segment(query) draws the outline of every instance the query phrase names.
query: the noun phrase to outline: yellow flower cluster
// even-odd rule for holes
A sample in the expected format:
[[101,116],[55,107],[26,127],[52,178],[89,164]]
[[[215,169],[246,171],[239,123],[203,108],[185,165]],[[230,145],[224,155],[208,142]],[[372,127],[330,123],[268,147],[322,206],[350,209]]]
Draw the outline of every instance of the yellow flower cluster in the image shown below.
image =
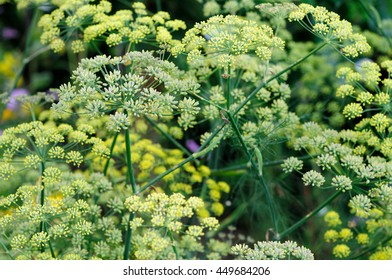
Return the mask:
[[[187,27],[182,20],[171,20],[170,15],[166,12],[160,11],[150,17],[145,5],[141,2],[136,2],[132,4],[133,10],[120,10],[111,15],[112,5],[109,1],[103,0],[96,4],[88,4],[95,1],[68,1],[60,2],[58,8],[49,14],[42,16],[38,24],[43,30],[41,37],[41,42],[49,45],[54,52],[60,52],[64,50],[69,40],[71,41],[71,50],[76,53],[85,51],[85,44],[101,39],[105,39],[106,43],[109,47],[118,45],[124,42],[128,42],[132,44],[137,44],[145,40],[155,39],[157,43],[166,48],[175,48],[180,42],[172,37],[171,33]],[[62,36],[66,33],[67,37]]]
[[16,70],[20,63],[20,59],[17,55],[10,52],[5,52],[0,59],[0,77],[3,76],[9,79],[13,79],[15,76]]
[[69,146],[84,145],[87,151],[91,149],[91,153],[86,155],[90,158],[98,157],[100,158],[106,158],[110,150],[105,147],[101,139],[92,136],[95,131],[87,125],[78,127],[81,130],[75,130],[69,125],[61,125],[57,126],[49,124],[44,124],[38,120],[34,122],[24,123],[5,130],[0,137],[0,161],[1,167],[0,174],[0,178],[7,179],[17,171],[12,162],[16,159],[22,159],[25,168],[37,168],[40,163],[51,162],[63,160],[76,166],[80,166],[85,159],[81,152],[69,149]]
[[350,57],[356,57],[359,55],[370,51],[370,47],[366,40],[366,37],[358,33],[354,33],[351,23],[345,20],[341,20],[339,15],[333,12],[328,11],[326,8],[319,6],[315,7],[309,4],[300,4],[297,9],[296,9],[289,14],[289,20],[299,22],[314,34],[329,43],[340,49],[343,54]]
[[[374,236],[381,231],[391,227],[392,223],[389,217],[383,212],[375,207],[367,212],[366,228],[362,227],[363,224],[358,220],[354,221],[354,220],[348,222],[348,227],[341,227],[342,223],[339,214],[334,211],[329,211],[325,214],[324,219],[328,226],[328,228],[324,234],[324,240],[328,243],[334,243],[332,253],[337,258],[347,258],[351,253],[361,254],[361,250],[372,247],[374,245],[373,241],[378,239]],[[368,259],[389,259],[388,254],[390,246],[379,247],[376,252],[371,255]],[[373,189],[370,193],[379,193],[381,189]]]
[[371,260],[391,260],[392,258],[392,246],[386,246],[384,247],[378,248],[376,252],[372,254],[369,258]]
[[212,201],[211,207],[211,211],[216,215],[218,216],[222,215],[224,210],[224,206],[219,202],[221,198],[221,193],[229,193],[230,189],[230,187],[226,182],[222,181],[217,182],[211,179],[207,179],[206,183],[209,190],[209,195]]
[[[17,73],[19,68],[21,64],[21,58],[19,54],[15,52],[4,52],[0,54],[0,87],[3,91],[12,87]],[[14,111],[8,108],[5,108],[0,114],[0,121],[3,122],[9,119],[17,116]],[[16,80],[16,86],[21,86],[23,79],[21,76],[17,82]],[[22,113],[19,109],[18,114]]]
[[284,49],[284,41],[274,35],[272,28],[266,25],[261,25],[254,21],[246,20],[234,15],[224,16],[219,15],[209,18],[207,21],[198,23],[191,29],[187,31],[182,41],[183,46],[188,55],[187,61],[192,66],[196,68],[200,67],[223,68],[228,69],[228,67],[237,68],[241,55],[250,54],[254,54],[264,61],[271,60],[273,48]]
[[[343,110],[343,114],[348,120],[361,117],[366,111],[366,118],[362,118],[356,125],[355,130],[362,132],[354,141],[362,145],[365,144],[373,149],[381,152],[388,159],[392,158],[392,151],[391,140],[387,136],[390,130],[392,122],[390,115],[390,93],[392,89],[392,83],[390,83],[391,69],[390,68],[391,60],[387,60],[379,65],[369,60],[365,60],[359,64],[358,70],[356,71],[349,67],[342,67],[336,72],[337,77],[342,79],[346,82],[337,89],[336,94],[338,97],[354,99],[356,100],[347,104]],[[382,75],[385,69],[387,73],[386,77]]]
[[[174,258],[171,246],[175,247],[185,240],[197,244],[201,236],[204,236],[205,231],[210,230],[216,230],[219,225],[218,220],[212,217],[204,218],[198,218],[198,224],[194,225],[187,225],[182,222],[182,218],[192,218],[197,212],[197,210],[204,207],[204,203],[202,199],[197,197],[191,197],[187,199],[181,193],[175,193],[169,196],[163,193],[154,193],[149,194],[146,198],[134,195],[126,199],[124,204],[127,209],[136,216],[130,223],[131,227],[136,235],[133,241],[137,249],[135,254],[138,259],[165,259],[170,255]],[[173,241],[174,235],[180,241]],[[177,249],[173,251],[178,254]]]
[[338,244],[333,248],[333,252],[332,252],[335,257],[340,258],[345,258],[349,256],[351,252],[350,248],[345,244]]
[[342,223],[340,219],[340,217],[338,213],[334,211],[328,211],[324,217],[324,221],[326,222],[329,227],[335,227],[341,225]]
[[[212,214],[216,216],[222,215],[224,211],[224,207],[221,201],[224,199],[224,194],[230,193],[230,185],[223,181],[216,181],[210,178],[211,172],[208,166],[201,164],[188,163],[181,167],[166,175],[161,182],[157,182],[154,186],[157,190],[170,191],[176,193],[180,193],[187,196],[199,194],[201,188],[206,188],[206,203],[202,208],[198,209],[197,214],[201,217],[208,217]],[[135,176],[137,184],[143,186],[156,177],[184,160],[184,153],[178,149],[167,149],[149,139],[145,138],[150,132],[146,123],[143,119],[134,119],[132,127],[134,127],[131,134],[131,155],[132,163],[135,168]],[[126,172],[126,168],[116,169],[116,161],[122,161],[125,151],[125,139],[123,135],[119,133],[112,154],[111,167],[108,174],[113,177],[123,176]],[[179,135],[180,128],[176,126],[169,127],[161,122],[158,126],[165,132],[174,137]],[[94,161],[94,168],[98,171],[102,171],[106,162],[96,157]],[[105,142],[106,150],[112,145],[113,138],[109,138]]]
[[299,246],[296,242],[291,241],[287,241],[283,243],[276,241],[265,241],[261,242],[255,243],[253,249],[245,244],[239,244],[232,246],[231,250],[234,255],[238,255],[240,259],[249,260],[277,260],[286,259],[313,260],[314,256],[312,252],[308,249],[303,246]]

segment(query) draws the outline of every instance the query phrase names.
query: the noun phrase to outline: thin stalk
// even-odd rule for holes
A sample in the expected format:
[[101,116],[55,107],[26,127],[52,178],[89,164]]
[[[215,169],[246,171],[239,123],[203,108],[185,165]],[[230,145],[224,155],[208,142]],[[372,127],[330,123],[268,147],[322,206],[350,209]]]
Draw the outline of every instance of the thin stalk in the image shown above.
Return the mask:
[[[129,129],[126,129],[125,133],[126,155],[127,168],[128,176],[128,180],[130,181],[133,194],[136,194],[136,181],[134,175],[131,157],[131,146],[130,133]],[[129,259],[132,234],[132,230],[130,226],[130,222],[132,221],[134,217],[134,213],[130,213],[128,221],[127,230],[125,241],[124,255],[124,259],[127,260]]]
[[219,109],[220,110],[226,111],[226,109],[215,103],[210,101],[210,100],[207,99],[194,92],[192,92],[193,95],[198,98],[204,102],[205,102],[210,105],[212,105]]
[[[4,243],[0,240],[0,244],[1,244],[4,250],[4,251],[10,258],[11,259],[13,260],[14,258]],[[3,235],[5,236],[4,233]]]
[[71,73],[77,68],[78,62],[78,58],[76,54],[68,47],[67,49],[68,65],[69,69],[69,73]]
[[231,170],[212,170],[211,172],[211,176],[218,176],[225,177],[238,176],[246,174],[248,172],[248,168],[244,166],[245,167]]
[[388,43],[390,48],[392,48],[392,41],[391,37],[387,35],[382,25],[382,23],[381,18],[379,13],[374,6],[367,1],[365,2],[362,0],[360,0],[359,3],[362,8],[365,12],[367,16],[375,25],[380,35],[381,35],[386,39]]
[[[41,207],[43,207],[45,202],[45,187],[44,183],[42,179],[45,169],[45,163],[43,162],[41,162],[40,167],[41,183],[42,189],[40,195],[40,203]],[[44,221],[41,221],[40,226],[40,230],[41,232],[45,230],[45,228]]]
[[[249,162],[247,163],[243,163],[235,165],[232,165],[224,168],[218,169],[212,169],[211,172],[212,175],[222,175],[230,172],[231,171],[243,171],[248,170],[251,166]],[[284,163],[285,159],[280,159],[282,160],[268,161],[267,161],[263,163],[263,167],[268,167],[280,165]],[[319,155],[304,155],[306,156],[296,157],[301,160],[311,159],[316,157]]]
[[341,194],[341,191],[337,191],[316,208],[312,211],[306,215],[292,226],[285,230],[281,233],[279,233],[276,235],[276,239],[279,240],[283,239],[285,236],[291,233],[301,226],[302,225],[308,220],[315,215],[322,209],[336,198]]
[[[41,183],[42,189],[40,195],[40,203],[41,207],[43,207],[45,202],[45,186],[43,181],[42,180],[43,175],[45,170],[45,162],[41,161],[40,166],[40,171]],[[43,222],[42,220],[40,223],[40,232],[47,232],[47,231],[44,220]],[[50,249],[51,255],[54,259],[55,257],[55,256],[53,248],[51,243],[49,239],[49,241],[48,244]],[[44,247],[42,247],[41,252],[43,252],[45,251]]]
[[145,116],[145,119],[151,124],[163,135],[170,141],[185,154],[188,156],[189,156],[192,154],[184,147],[175,139],[169,134],[163,130],[158,126],[156,122],[147,116]]
[[[266,167],[280,165],[283,163],[284,163],[285,159],[280,160],[270,161],[264,162],[263,166]],[[302,160],[312,159],[318,156],[317,154],[315,155],[307,155],[299,157],[296,158]]]
[[10,93],[16,88],[19,80],[26,66],[26,65],[32,60],[28,58],[29,56],[32,40],[33,34],[33,30],[37,25],[38,20],[40,16],[41,11],[37,8],[35,8],[32,20],[31,21],[27,34],[26,42],[25,46],[22,60],[22,64],[17,73],[16,74]]
[[99,55],[103,55],[103,54],[99,48],[98,48],[97,44],[93,41],[90,42],[91,45],[94,49]]
[[126,129],[125,134],[126,153],[127,173],[128,171],[129,180],[131,184],[132,191],[135,195],[136,193],[136,181],[134,175],[131,157],[131,148],[130,133],[129,129]]
[[187,163],[193,160],[195,160],[199,157],[205,155],[209,150],[210,152],[210,147],[207,147],[209,144],[218,133],[226,126],[225,122],[222,126],[215,130],[205,142],[200,147],[197,152],[194,153],[185,159],[181,162],[175,165],[174,166],[163,173],[159,175],[141,187],[138,193],[141,193],[170,173],[186,164]]
[[216,173],[231,171],[246,169],[247,169],[251,166],[250,165],[249,163],[241,163],[243,164],[231,165],[228,167],[223,168],[219,169],[211,170],[211,173],[215,174]]
[[126,236],[125,241],[124,256],[124,260],[128,260],[129,259],[130,251],[131,242],[132,234],[132,229],[129,224],[133,219],[134,217],[134,213],[130,213],[128,220],[128,223]]
[[254,90],[250,93],[247,97],[239,106],[235,111],[233,114],[233,116],[237,115],[240,110],[261,90],[265,85],[279,77],[290,70],[294,67],[301,63],[327,45],[328,45],[328,42],[324,42],[314,49],[312,51],[302,58],[298,60],[286,68],[276,74],[270,78],[263,82]]
[[226,100],[226,107],[228,111],[230,109],[231,101],[231,68],[229,64],[228,69],[227,85]]
[[[55,257],[54,249],[53,249],[51,241],[49,239],[48,243],[51,254],[51,255],[54,259]],[[44,224],[44,231],[47,232],[46,226]]]
[[117,138],[119,134],[119,132],[115,132],[117,133],[115,134],[111,145],[110,150],[109,158],[107,160],[103,171],[103,175],[106,176],[107,174],[107,173],[109,166],[110,161],[112,157],[113,152],[117,139]]
[[175,245],[174,244],[174,239],[171,231],[169,230],[168,229],[168,234],[170,239],[172,242],[172,247],[174,254],[175,252],[176,260],[179,260],[179,256],[178,251]]
[[127,47],[126,52],[127,53],[128,53],[135,50],[135,44],[130,42]]
[[248,149],[239,130],[238,126],[237,126],[233,117],[230,113],[228,113],[229,121],[235,133],[239,139],[241,145],[247,156],[248,157],[252,167],[256,172],[255,173],[263,187],[265,191],[270,210],[271,218],[273,225],[275,230],[277,230],[277,224],[276,213],[273,201],[272,196],[267,185],[264,180],[263,176],[258,172],[258,167],[253,159],[253,158]]

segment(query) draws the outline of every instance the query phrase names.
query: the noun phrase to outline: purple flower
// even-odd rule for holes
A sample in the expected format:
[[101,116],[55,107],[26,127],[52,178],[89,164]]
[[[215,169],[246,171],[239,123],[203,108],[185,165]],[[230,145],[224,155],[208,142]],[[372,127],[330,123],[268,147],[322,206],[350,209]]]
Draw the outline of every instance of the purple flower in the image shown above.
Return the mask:
[[3,133],[3,130],[0,129],[0,137]]
[[49,91],[46,92],[48,97],[49,96],[54,99],[52,100],[57,102],[58,100],[59,102],[59,97],[58,93],[54,92],[53,92],[49,90]]
[[15,39],[19,37],[19,33],[16,29],[8,27],[4,27],[2,31],[2,37],[5,39]]
[[196,141],[192,139],[188,139],[187,141],[186,139],[186,147],[192,152],[197,152],[200,147],[200,146]]
[[22,88],[18,88],[14,90],[13,90],[10,96],[10,99],[8,103],[7,104],[7,108],[13,111],[17,111],[19,107],[20,104],[19,103],[16,99],[17,96],[28,95],[29,93],[26,89]]

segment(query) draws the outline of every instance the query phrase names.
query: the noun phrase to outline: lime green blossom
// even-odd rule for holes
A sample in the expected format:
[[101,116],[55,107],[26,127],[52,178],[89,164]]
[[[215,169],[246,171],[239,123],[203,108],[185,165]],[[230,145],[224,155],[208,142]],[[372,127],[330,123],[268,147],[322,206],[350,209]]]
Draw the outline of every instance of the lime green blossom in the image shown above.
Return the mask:
[[206,2],[203,7],[203,13],[205,17],[213,16],[214,15],[219,14],[220,10],[220,5],[214,0],[210,0]]
[[338,244],[333,248],[333,252],[332,252],[335,257],[340,258],[345,258],[349,256],[351,252],[350,248],[347,245],[343,244]]
[[[197,93],[199,86],[193,79],[189,78],[172,63],[156,58],[149,52],[131,52],[122,57],[115,57],[99,56],[92,59],[83,59],[74,73],[73,83],[61,86],[57,91],[61,100],[52,106],[53,110],[58,113],[71,110],[72,107],[80,107],[80,113],[85,113],[93,119],[101,116],[106,112],[114,110],[109,116],[108,129],[114,131],[120,131],[130,126],[130,116],[137,116],[148,115],[161,117],[179,113],[178,122],[182,128],[187,129],[195,124],[195,116],[200,111],[198,102],[185,95],[192,93]],[[117,70],[108,71],[102,78],[99,74],[99,69],[105,69],[114,65],[128,67],[129,73],[123,74]],[[151,84],[148,75],[153,76],[155,81]],[[164,84],[164,92],[160,92],[161,88]],[[105,84],[103,88],[98,80]]]
[[348,228],[343,228],[339,233],[339,237],[342,241],[346,242],[353,238],[353,232]]
[[354,196],[351,200],[350,199],[349,206],[351,210],[355,215],[359,217],[366,218],[368,217],[370,212],[369,212],[371,208],[371,202],[369,197],[361,194]]
[[341,97],[343,98],[347,96],[351,96],[354,95],[355,89],[352,85],[342,85],[337,89],[336,94],[336,96]]
[[358,243],[358,244],[363,245],[367,245],[369,242],[369,235],[365,233],[359,233],[356,238],[356,239]]
[[392,258],[392,248],[391,246],[387,246],[379,249],[368,258],[371,260],[391,260]]
[[291,158],[286,159],[282,165],[281,165],[283,170],[285,173],[289,173],[295,170],[296,171],[297,171],[301,170],[303,166],[303,162],[297,158],[295,157],[289,157]]
[[[228,69],[228,66],[235,68],[238,62],[239,56],[251,52],[255,53],[262,60],[268,60],[271,58],[272,48],[278,48],[282,49],[285,43],[279,38],[274,36],[271,28],[265,25],[259,25],[255,22],[242,19],[239,17],[230,15],[225,17],[221,16],[216,16],[209,18],[206,22],[197,23],[194,28],[190,29],[185,35],[182,42],[186,47],[187,52],[189,53],[187,61],[192,66],[197,67],[202,63],[217,63],[210,66]],[[206,52],[206,56],[201,55],[202,48]],[[214,60],[209,59],[210,56],[215,56]]]
[[341,225],[342,223],[340,219],[340,217],[338,213],[334,211],[328,211],[324,217],[324,221],[328,224],[329,227],[335,227]]
[[324,234],[324,240],[329,243],[330,242],[335,242],[337,241],[339,237],[339,233],[335,230],[334,230],[330,229],[332,230],[327,230]]
[[331,185],[335,187],[336,189],[341,191],[344,192],[352,189],[352,182],[350,178],[344,175],[338,175],[333,178],[332,177],[332,181]]
[[351,103],[347,105],[346,105],[343,111],[343,114],[348,120],[362,116],[363,112],[363,108],[362,108],[361,104],[357,103]]
[[231,250],[234,255],[239,255],[240,259],[251,260],[266,260],[291,259],[310,260],[314,259],[314,257],[310,250],[302,246],[298,246],[296,242],[287,241],[283,243],[275,241],[271,241],[267,242],[264,241],[255,243],[253,250],[244,244],[238,244],[232,247]]
[[320,155],[319,155],[316,160],[316,164],[322,168],[323,170],[327,170],[332,168],[337,162],[337,158],[329,153],[324,153]]
[[360,54],[370,51],[370,47],[366,40],[365,36],[354,32],[351,23],[345,20],[341,20],[339,15],[333,12],[328,11],[326,8],[319,6],[314,7],[308,4],[301,4],[289,14],[289,21],[297,21],[299,22],[314,34],[335,47],[340,48],[343,54],[350,57],[356,57]]
[[389,126],[391,122],[390,118],[389,118],[385,115],[381,113],[377,113],[371,118],[370,123],[371,126],[375,127],[375,128],[379,133],[383,133],[388,126],[389,128]]
[[323,176],[319,173],[319,172],[312,170],[305,173],[302,178],[303,181],[306,186],[320,187],[324,184],[325,180]]
[[[109,47],[118,45],[124,42],[137,44],[143,41],[155,40],[166,47],[174,49],[179,44],[178,40],[173,39],[171,33],[187,27],[182,20],[171,20],[170,15],[166,12],[160,11],[150,16],[144,4],[140,2],[132,3],[133,10],[119,10],[112,14],[112,4],[108,1],[102,0],[95,4],[91,4],[95,1],[87,0],[89,1],[64,1],[57,3],[57,7],[49,14],[43,15],[37,24],[43,31],[41,37],[42,44],[50,44],[51,48],[54,52],[62,52],[66,47],[65,42],[71,41],[71,50],[76,53],[85,51],[85,44],[104,39]],[[66,37],[62,34],[67,34]]]

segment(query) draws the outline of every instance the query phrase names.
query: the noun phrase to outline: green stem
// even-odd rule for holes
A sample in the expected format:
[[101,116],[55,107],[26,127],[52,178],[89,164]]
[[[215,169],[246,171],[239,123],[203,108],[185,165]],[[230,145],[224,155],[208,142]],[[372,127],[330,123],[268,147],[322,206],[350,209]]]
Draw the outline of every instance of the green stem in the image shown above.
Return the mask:
[[157,182],[167,175],[171,173],[175,170],[181,167],[187,163],[191,161],[197,159],[192,155],[191,155],[185,159],[181,162],[175,165],[171,168],[167,170],[163,173],[159,175],[140,188],[139,192],[137,193],[141,193],[143,192],[155,183]]
[[294,67],[301,63],[308,58],[320,50],[327,45],[328,45],[328,42],[325,42],[320,45],[314,49],[312,51],[302,58],[298,60],[289,66],[265,81],[248,95],[247,97],[239,106],[235,111],[233,115],[233,116],[237,115],[240,110],[261,90],[265,85],[279,77],[290,70]]
[[211,170],[211,176],[229,177],[234,176],[238,176],[246,174],[248,172],[249,166],[245,165],[241,168],[231,169],[230,171],[230,168],[225,168],[217,170]]
[[390,48],[392,48],[392,38],[386,34],[386,33],[382,25],[382,21],[381,20],[380,15],[374,6],[368,1],[364,2],[363,0],[360,0],[359,3],[362,8],[365,12],[367,16],[375,25],[377,29],[379,34],[383,36],[387,41],[389,45]]
[[239,130],[238,126],[237,126],[233,117],[230,113],[228,113],[229,121],[235,133],[239,139],[241,145],[247,156],[248,157],[252,167],[256,172],[255,173],[264,189],[266,194],[270,210],[271,218],[273,225],[275,230],[277,230],[277,224],[276,213],[273,201],[272,196],[266,183],[264,180],[263,176],[258,172],[258,167],[253,159],[253,158],[248,149]]
[[78,60],[77,55],[73,52],[71,48],[68,47],[67,49],[68,65],[69,69],[69,73],[71,73],[76,69],[78,64]]
[[56,258],[55,257],[54,249],[53,249],[51,241],[49,239],[49,246],[52,258]]
[[[232,165],[224,168],[218,169],[212,169],[211,172],[212,175],[219,176],[226,174],[230,175],[229,173],[232,171],[245,171],[249,169],[249,167],[251,167],[250,163],[241,163],[243,164]],[[284,163],[285,159],[280,159],[282,160],[268,161],[267,161],[263,163],[263,167],[268,167],[280,165]],[[306,156],[296,157],[301,160],[311,159],[316,157],[319,155],[304,155]],[[234,176],[237,173],[233,173]]]
[[174,239],[171,231],[169,230],[168,229],[168,234],[170,238],[170,239],[172,242],[172,247],[174,254],[175,252],[176,260],[179,260],[179,256],[178,251],[175,245],[174,244]]
[[213,169],[211,170],[211,174],[216,175],[224,174],[226,172],[230,171],[245,170],[249,168],[250,166],[250,164],[248,163],[240,163],[242,164],[233,165],[223,168],[217,169]]
[[[56,258],[55,257],[54,249],[53,249],[51,241],[49,239],[48,243],[52,258]],[[44,232],[48,232],[47,231],[45,224],[44,225]]]
[[226,109],[220,106],[220,105],[213,102],[194,92],[192,92],[193,95],[204,102],[205,102],[210,105],[212,105],[219,109],[220,110],[226,111]]
[[[126,155],[126,159],[128,176],[128,180],[130,181],[133,194],[136,194],[136,181],[134,175],[132,163],[131,150],[130,130],[126,129],[125,133]],[[124,252],[124,260],[128,260],[129,259],[132,234],[132,230],[130,226],[130,222],[132,221],[134,217],[134,213],[130,213],[129,219],[128,220]]]
[[228,111],[230,109],[231,101],[231,68],[229,64],[228,67],[228,71],[227,84],[226,101],[226,107]]
[[147,116],[145,116],[145,119],[151,124],[163,135],[170,141],[185,154],[188,156],[189,156],[192,154],[184,147],[175,139],[169,134],[166,131],[162,130],[156,122]]
[[285,236],[291,233],[301,226],[302,225],[308,220],[315,215],[322,209],[336,198],[341,194],[341,191],[337,191],[316,208],[301,219],[293,225],[281,233],[279,233],[276,235],[276,239],[279,240],[283,239]]
[[131,150],[130,132],[129,129],[126,129],[125,134],[126,154],[126,158],[128,177],[129,181],[131,184],[132,191],[135,195],[136,193],[136,181],[134,175],[132,163]]
[[[42,180],[45,169],[45,163],[43,162],[41,162],[40,166],[41,184],[42,188],[40,196],[40,203],[41,207],[43,207],[45,202],[45,186]],[[41,232],[45,230],[45,228],[44,221],[41,221],[40,226],[40,230]]]
[[195,160],[199,157],[204,155],[210,151],[212,147],[207,147],[209,144],[215,137],[225,126],[225,124],[222,125],[222,126],[215,130],[205,142],[200,146],[199,150],[188,157],[181,162],[175,165],[171,168],[156,177],[143,186],[142,186],[138,192],[139,193],[141,193],[170,173],[186,164],[187,163],[193,160]]
[[126,236],[125,241],[124,256],[124,260],[128,260],[129,259],[130,251],[131,242],[132,234],[132,228],[130,227],[130,223],[133,219],[134,217],[134,213],[130,213],[128,220],[128,223]]
[[[1,244],[4,250],[4,251],[10,258],[11,259],[13,260],[14,258],[4,243],[0,240],[0,244]],[[7,238],[4,233],[3,235]]]
[[39,9],[35,8],[32,20],[31,21],[27,34],[26,42],[25,46],[22,60],[22,64],[17,73],[16,74],[10,93],[16,88],[19,80],[26,66],[36,55],[29,58],[29,56],[32,40],[33,34],[33,30],[37,25],[37,23],[41,13]]
[[[283,163],[284,163],[285,159],[281,159],[283,160],[279,160],[264,162],[263,166],[266,167],[280,165]],[[318,156],[317,154],[315,155],[307,155],[299,157],[296,158],[302,160],[312,159]]]
[[111,144],[109,157],[106,162],[103,172],[104,176],[108,175],[107,174],[107,173],[109,166],[110,161],[112,157],[114,148],[117,140],[117,138],[119,134],[119,132],[116,132],[112,141],[112,144]]
[[[41,207],[43,207],[45,202],[45,186],[42,180],[45,169],[45,162],[41,161],[40,166],[40,171],[41,183],[42,189],[40,195],[40,203]],[[41,221],[40,226],[40,232],[46,232],[47,234],[47,230],[44,221]],[[50,239],[48,243],[50,249],[51,255],[54,259],[55,257],[55,256],[53,248]],[[45,250],[44,246],[43,248],[42,246],[41,252],[44,252]]]

